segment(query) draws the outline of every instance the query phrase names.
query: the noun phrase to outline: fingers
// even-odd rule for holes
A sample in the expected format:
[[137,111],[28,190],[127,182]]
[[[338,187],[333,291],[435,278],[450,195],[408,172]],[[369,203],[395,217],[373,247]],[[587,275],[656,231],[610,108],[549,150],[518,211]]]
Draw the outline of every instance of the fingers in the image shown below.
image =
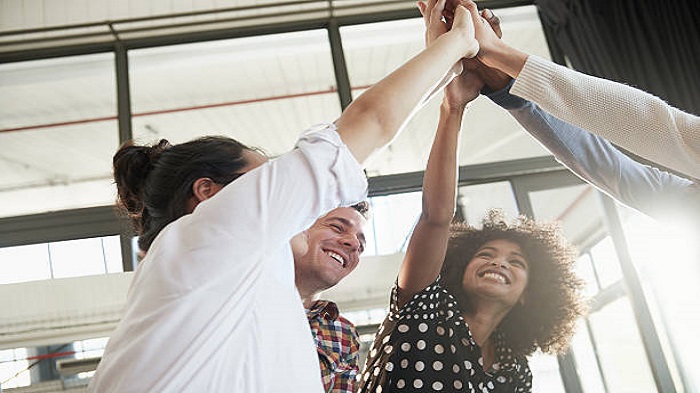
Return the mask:
[[485,9],[481,11],[481,16],[487,21],[498,37],[498,38],[502,38],[502,32],[500,22],[500,18],[493,13],[490,9]]
[[422,1],[416,2],[419,9],[419,11],[424,19],[425,19],[426,15],[426,4]]
[[470,13],[471,19],[475,21],[479,21],[481,17],[479,13],[477,5],[471,0],[465,0],[460,3],[461,6],[465,7],[468,12]]
[[426,14],[430,15],[438,2],[438,0],[428,0],[427,5],[426,3],[426,8],[428,11],[428,13]]
[[433,23],[442,23],[443,12],[445,8],[445,6],[446,0],[438,0],[436,1],[435,1],[433,6],[430,10],[430,22]]
[[[467,58],[471,58],[477,55],[479,48],[479,44],[475,38],[474,25],[472,21],[472,12],[467,9],[463,5],[459,5],[455,10],[455,15],[453,28],[463,29],[467,33],[468,41],[466,44],[466,52],[464,56]],[[477,10],[477,17],[480,17]]]

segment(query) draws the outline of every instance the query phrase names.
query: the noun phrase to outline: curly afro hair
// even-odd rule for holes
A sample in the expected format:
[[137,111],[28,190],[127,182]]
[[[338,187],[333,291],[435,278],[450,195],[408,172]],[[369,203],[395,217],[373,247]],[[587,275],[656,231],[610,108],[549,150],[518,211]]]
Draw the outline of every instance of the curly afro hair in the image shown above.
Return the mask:
[[573,334],[576,320],[585,313],[587,308],[581,293],[583,286],[583,281],[577,277],[573,271],[577,252],[562,236],[560,228],[556,223],[538,222],[523,216],[511,223],[507,222],[502,211],[496,209],[489,211],[480,230],[461,222],[452,223],[450,240],[441,275],[443,285],[454,295],[461,307],[469,304],[462,287],[463,275],[467,265],[481,246],[490,240],[509,240],[520,246],[529,264],[529,278],[526,290],[526,303],[516,304],[501,322],[498,327],[516,355],[528,356],[535,352],[538,348],[547,353],[560,353],[566,350],[570,339]]

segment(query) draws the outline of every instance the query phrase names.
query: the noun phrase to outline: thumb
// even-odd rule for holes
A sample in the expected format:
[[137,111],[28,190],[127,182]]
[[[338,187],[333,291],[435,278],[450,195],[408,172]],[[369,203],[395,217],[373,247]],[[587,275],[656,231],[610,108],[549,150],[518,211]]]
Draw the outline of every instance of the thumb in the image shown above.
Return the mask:
[[469,13],[472,20],[476,22],[477,21],[479,21],[481,17],[477,6],[476,3],[471,0],[461,1],[460,5],[466,8],[466,9]]
[[502,31],[500,23],[500,18],[493,13],[490,9],[484,9],[481,13],[481,15],[489,24],[493,30],[496,34],[498,38],[502,38]]

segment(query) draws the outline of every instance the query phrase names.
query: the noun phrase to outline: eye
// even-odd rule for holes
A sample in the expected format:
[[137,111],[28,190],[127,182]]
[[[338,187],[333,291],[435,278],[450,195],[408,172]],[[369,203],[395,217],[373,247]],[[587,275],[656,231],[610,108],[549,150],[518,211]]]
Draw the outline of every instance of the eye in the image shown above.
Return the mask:
[[512,266],[517,266],[521,268],[527,268],[527,264],[523,261],[519,259],[515,259],[510,261],[509,260],[509,264],[514,265]]
[[476,254],[477,259],[478,258],[481,258],[490,259],[494,257],[491,252],[483,251]]
[[343,227],[341,225],[337,224],[330,224],[330,227],[334,229],[337,232],[341,232],[343,231]]

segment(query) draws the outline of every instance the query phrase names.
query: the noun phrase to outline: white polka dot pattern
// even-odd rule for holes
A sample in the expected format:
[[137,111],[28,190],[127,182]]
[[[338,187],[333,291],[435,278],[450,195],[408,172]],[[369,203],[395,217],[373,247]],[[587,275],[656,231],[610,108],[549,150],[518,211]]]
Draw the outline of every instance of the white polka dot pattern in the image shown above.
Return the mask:
[[393,289],[390,313],[383,323],[372,347],[359,383],[358,393],[421,392],[468,392],[472,393],[509,392],[521,393],[532,391],[532,375],[524,357],[514,356],[500,332],[495,332],[493,338],[496,349],[496,361],[490,370],[484,370],[480,349],[473,339],[467,325],[461,315],[457,301],[439,284],[439,280],[417,294],[401,310],[397,306],[397,286]]

